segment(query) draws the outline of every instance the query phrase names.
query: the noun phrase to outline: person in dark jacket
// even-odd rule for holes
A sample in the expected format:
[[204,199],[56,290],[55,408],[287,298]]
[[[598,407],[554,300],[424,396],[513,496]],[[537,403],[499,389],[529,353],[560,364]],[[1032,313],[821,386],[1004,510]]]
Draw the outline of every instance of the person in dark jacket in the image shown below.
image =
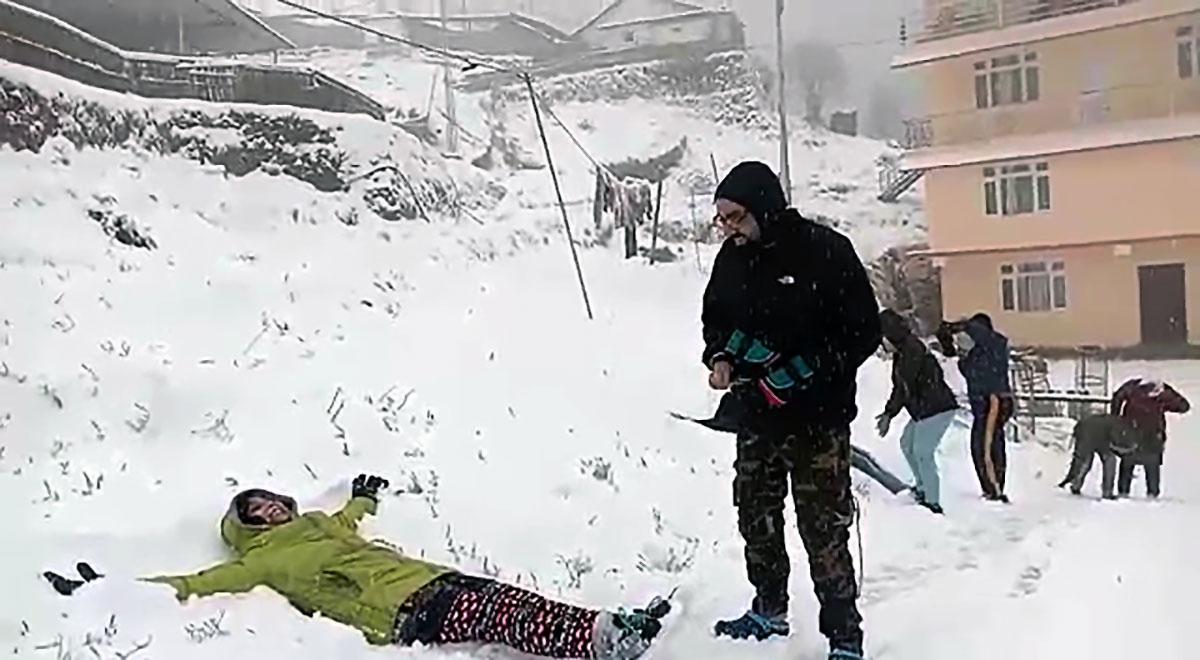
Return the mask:
[[1110,412],[1128,421],[1137,433],[1138,447],[1135,452],[1122,457],[1119,469],[1117,490],[1120,496],[1126,497],[1130,494],[1134,470],[1137,465],[1142,465],[1145,471],[1147,496],[1157,498],[1161,492],[1161,472],[1166,440],[1166,412],[1185,414],[1190,410],[1190,402],[1181,394],[1169,385],[1160,381],[1144,380],[1135,378],[1124,383],[1113,395]]
[[1013,401],[1009,373],[1009,346],[1007,337],[995,330],[989,316],[980,312],[965,321],[942,324],[938,332],[938,338],[944,353],[950,357],[959,356],[959,368],[967,383],[968,397],[973,418],[972,435],[972,455],[983,494],[986,499],[1008,503],[1009,499],[1005,493],[1006,459],[1004,428],[1013,413]]
[[902,410],[907,410],[910,419],[901,436],[901,446],[916,481],[913,493],[919,503],[938,515],[944,513],[940,500],[940,481],[936,460],[937,449],[958,412],[958,406],[953,393],[946,383],[941,366],[922,341],[913,334],[907,321],[895,311],[884,309],[879,316],[885,344],[893,355],[892,392],[883,412],[877,418],[880,437],[887,435],[892,421]]
[[1137,450],[1137,434],[1129,422],[1111,413],[1084,417],[1074,426],[1072,459],[1064,479],[1057,485],[1061,488],[1069,486],[1073,495],[1080,495],[1095,458],[1099,457],[1102,465],[1102,497],[1107,500],[1117,499],[1114,490],[1118,457],[1126,456]]
[[803,217],[788,205],[777,176],[763,163],[747,162],[736,166],[719,185],[715,195],[716,222],[728,237],[717,255],[703,301],[703,362],[710,370],[709,385],[729,392],[721,404],[739,410],[734,488],[739,530],[745,542],[747,574],[757,593],[749,610],[739,618],[718,622],[714,631],[721,636],[762,639],[790,633],[787,620],[790,565],[784,542],[784,506],[789,482],[820,608],[819,628],[830,644],[830,659],[851,660],[862,657],[862,634],[853,561],[848,545],[854,513],[850,473],[851,457],[850,424],[856,415],[856,371],[880,346],[878,306],[862,263],[847,237]]

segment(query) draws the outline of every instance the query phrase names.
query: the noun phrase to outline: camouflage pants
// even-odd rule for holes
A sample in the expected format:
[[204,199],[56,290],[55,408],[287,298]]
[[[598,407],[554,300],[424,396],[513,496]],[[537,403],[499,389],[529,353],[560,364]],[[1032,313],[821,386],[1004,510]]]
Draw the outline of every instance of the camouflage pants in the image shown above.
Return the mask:
[[800,535],[808,556],[811,577],[820,607],[819,625],[821,633],[834,643],[862,647],[861,617],[856,607],[857,589],[853,559],[849,549],[849,530],[854,518],[854,503],[851,491],[850,429],[800,428],[786,435],[742,432],[738,437],[735,467],[734,500],[738,515],[739,530],[744,540],[748,578],[757,591],[753,606],[756,612],[767,615],[787,613],[790,564],[784,542],[784,507],[790,479]]

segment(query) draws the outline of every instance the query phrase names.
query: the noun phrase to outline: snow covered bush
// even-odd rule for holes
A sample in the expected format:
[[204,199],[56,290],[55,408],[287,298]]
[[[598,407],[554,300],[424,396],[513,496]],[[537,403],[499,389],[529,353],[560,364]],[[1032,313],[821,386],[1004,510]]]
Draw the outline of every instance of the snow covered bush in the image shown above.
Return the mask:
[[371,176],[361,192],[368,208],[386,220],[411,219],[437,213],[456,213],[465,208],[491,208],[507,191],[477,171],[456,173],[462,178],[456,185],[447,163],[398,129],[363,117],[326,115],[304,111],[280,113],[277,109],[246,109],[216,104],[150,101],[75,85],[71,94],[57,89],[64,82],[50,75],[13,66],[13,78],[0,69],[0,145],[19,151],[40,152],[52,138],[63,137],[77,149],[137,148],[158,154],[177,154],[201,163],[220,166],[227,175],[238,177],[257,171],[299,179],[322,192],[348,191],[370,171],[393,172],[391,177]]

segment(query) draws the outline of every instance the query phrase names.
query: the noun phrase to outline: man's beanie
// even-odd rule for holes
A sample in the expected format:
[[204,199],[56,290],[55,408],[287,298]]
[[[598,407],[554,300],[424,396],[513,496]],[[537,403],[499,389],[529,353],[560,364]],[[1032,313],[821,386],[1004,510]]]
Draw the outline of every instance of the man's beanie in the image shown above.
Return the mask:
[[719,184],[714,195],[714,200],[724,199],[738,204],[746,208],[761,225],[766,223],[778,212],[786,209],[788,205],[780,181],[771,168],[762,162],[746,161],[733,168]]

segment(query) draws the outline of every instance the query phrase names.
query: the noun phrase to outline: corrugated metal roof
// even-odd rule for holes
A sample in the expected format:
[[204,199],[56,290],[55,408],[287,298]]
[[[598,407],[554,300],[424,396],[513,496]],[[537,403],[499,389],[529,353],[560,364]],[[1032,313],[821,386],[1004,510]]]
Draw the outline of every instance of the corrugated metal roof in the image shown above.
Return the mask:
[[[239,50],[256,51],[293,47],[292,43],[232,0],[14,0],[19,4],[47,13],[119,47],[134,50],[144,50],[147,45],[139,40],[138,25],[143,20],[177,23],[181,17],[186,34],[190,33],[192,46],[199,50],[230,50],[225,44],[236,43]],[[206,37],[221,45],[216,48],[205,48]]]

